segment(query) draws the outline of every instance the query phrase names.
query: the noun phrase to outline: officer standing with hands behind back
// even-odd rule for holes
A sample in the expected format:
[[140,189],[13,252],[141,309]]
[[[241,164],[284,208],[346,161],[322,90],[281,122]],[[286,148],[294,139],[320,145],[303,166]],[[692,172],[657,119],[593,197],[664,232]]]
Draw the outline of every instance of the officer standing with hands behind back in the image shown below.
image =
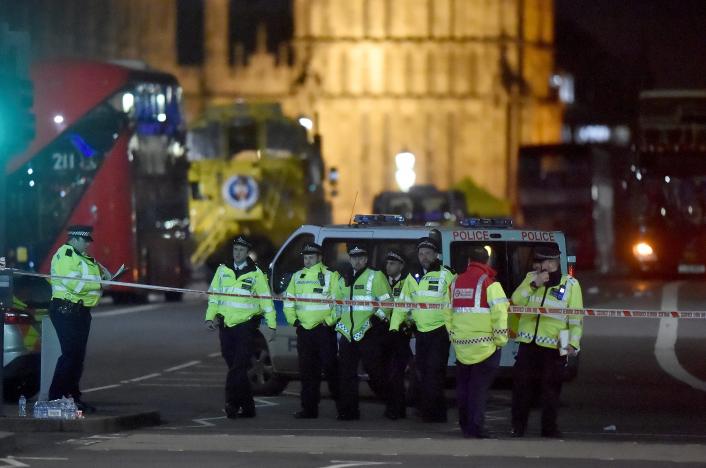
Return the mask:
[[326,378],[333,398],[337,399],[338,375],[336,333],[333,328],[335,321],[335,305],[326,303],[298,302],[287,299],[330,299],[336,296],[339,283],[339,274],[326,268],[322,263],[322,249],[320,245],[312,242],[304,244],[301,252],[304,268],[298,271],[292,276],[284,296],[284,313],[288,323],[296,328],[300,375],[302,383],[301,394],[302,409],[293,415],[298,419],[312,419],[318,417],[318,407],[320,400],[320,386],[322,370]]
[[66,244],[62,245],[54,255],[51,262],[51,274],[55,276],[72,277],[76,279],[51,279],[52,296],[49,308],[49,315],[58,337],[62,353],[58,360],[49,392],[49,399],[57,399],[72,396],[78,408],[87,413],[95,412],[95,408],[82,401],[79,383],[82,375],[91,321],[91,308],[97,304],[102,294],[101,285],[97,281],[111,279],[111,274],[107,269],[87,254],[87,248],[93,240],[92,233],[93,227],[84,225],[73,225],[68,228],[68,239]]
[[276,327],[276,317],[272,299],[262,299],[248,296],[271,296],[266,276],[248,255],[252,247],[251,242],[241,235],[233,243],[233,268],[223,265],[219,266],[210,285],[209,292],[216,293],[233,294],[233,296],[210,294],[205,318],[207,329],[212,330],[218,329],[222,355],[228,366],[225,391],[225,414],[230,419],[255,417],[256,413],[252,391],[247,372],[253,350],[254,341],[263,313],[270,331],[269,342],[274,339]]

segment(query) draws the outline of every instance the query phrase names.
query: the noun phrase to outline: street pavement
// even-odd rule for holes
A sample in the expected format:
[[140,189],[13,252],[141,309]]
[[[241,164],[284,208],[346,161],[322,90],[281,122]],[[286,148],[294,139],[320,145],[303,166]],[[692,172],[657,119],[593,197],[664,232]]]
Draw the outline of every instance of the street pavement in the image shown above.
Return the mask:
[[[510,387],[502,381],[492,390],[486,423],[495,439],[479,441],[461,439],[453,407],[447,424],[423,424],[410,408],[408,419],[392,421],[382,418],[383,407],[362,382],[362,421],[337,422],[333,402],[325,397],[318,420],[295,420],[290,415],[299,408],[299,382],[291,382],[281,396],[257,396],[257,419],[227,420],[222,412],[225,367],[219,352],[217,335],[203,328],[204,299],[188,298],[182,303],[155,303],[128,308],[102,305],[95,311],[83,382],[84,399],[99,407],[159,409],[164,424],[156,427],[110,434],[17,434],[18,449],[0,459],[0,466],[74,467],[105,466],[275,466],[308,467],[389,466],[514,466],[579,466],[706,466],[706,393],[699,385],[706,385],[706,320],[684,320],[674,323],[651,319],[613,319],[591,318],[586,320],[578,379],[564,386],[559,424],[564,434],[563,441],[539,438],[539,414],[532,414],[528,437],[520,440],[509,439]],[[706,283],[696,281],[668,282],[580,275],[586,306],[645,309],[676,308],[683,310],[706,310]],[[676,343],[669,347],[670,327],[677,327]]]

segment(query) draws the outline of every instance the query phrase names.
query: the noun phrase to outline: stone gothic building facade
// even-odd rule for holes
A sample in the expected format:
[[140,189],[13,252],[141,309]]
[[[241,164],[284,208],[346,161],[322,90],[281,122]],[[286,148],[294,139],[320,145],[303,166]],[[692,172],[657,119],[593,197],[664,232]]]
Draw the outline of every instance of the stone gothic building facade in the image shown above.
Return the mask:
[[559,142],[562,110],[548,83],[553,69],[553,0],[293,0],[294,34],[290,47],[282,47],[278,57],[267,53],[264,39],[267,32],[261,28],[256,52],[245,57],[242,46],[229,44],[229,0],[204,0],[204,63],[199,66],[178,65],[176,47],[176,0],[29,0],[39,13],[24,19],[31,27],[35,56],[77,55],[108,59],[139,59],[178,76],[184,88],[188,111],[193,115],[210,102],[227,102],[238,98],[279,101],[290,116],[310,116],[322,138],[325,162],[339,171],[339,195],[332,199],[335,221],[347,221],[357,193],[356,211],[368,211],[377,192],[396,189],[394,155],[405,150],[416,155],[416,182],[446,188],[468,176],[496,196],[513,199],[518,145]]

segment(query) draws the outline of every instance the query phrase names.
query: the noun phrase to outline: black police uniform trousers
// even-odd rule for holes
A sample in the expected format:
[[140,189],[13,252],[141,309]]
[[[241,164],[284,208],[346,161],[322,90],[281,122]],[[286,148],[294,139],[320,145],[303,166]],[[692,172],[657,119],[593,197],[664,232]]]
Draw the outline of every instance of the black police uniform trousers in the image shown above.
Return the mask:
[[338,396],[338,368],[336,334],[333,328],[322,323],[308,330],[301,326],[296,328],[299,365],[302,388],[301,389],[301,401],[303,413],[313,416],[317,416],[320,399],[320,387],[322,372],[327,380],[331,394],[334,399]]
[[225,394],[226,411],[231,415],[241,409],[244,415],[254,415],[255,409],[251,385],[247,373],[252,358],[255,334],[262,317],[258,315],[247,321],[231,327],[221,325],[219,329],[219,335],[221,347],[221,353],[228,367],[228,371],[226,379]]
[[482,436],[484,427],[486,403],[488,398],[488,391],[493,381],[500,363],[501,351],[499,347],[491,356],[478,363],[467,365],[457,361],[456,368],[456,379],[457,401],[459,416],[459,423],[464,436],[469,437]]
[[350,419],[356,419],[360,417],[359,408],[358,366],[361,361],[370,379],[370,385],[386,403],[389,399],[388,378],[386,373],[384,340],[386,336],[386,323],[378,323],[368,330],[360,341],[350,341],[342,335],[339,341],[339,397],[337,401],[337,406],[339,417]]
[[50,318],[57,334],[62,353],[57,362],[49,393],[49,399],[56,399],[66,396],[70,396],[80,401],[81,393],[78,386],[82,375],[91,321],[90,308],[82,305],[82,303],[73,303],[67,300],[53,298],[50,303],[49,310]]
[[410,336],[403,331],[393,332],[387,332],[385,353],[389,356],[387,372],[389,376],[388,385],[388,389],[390,393],[388,407],[390,411],[391,415],[401,418],[406,417],[406,406],[407,396],[405,386],[405,374],[412,355],[410,347]]
[[534,392],[534,387],[539,381],[542,411],[541,424],[542,434],[550,434],[557,431],[557,418],[566,357],[560,355],[558,350],[537,345],[533,343],[520,343],[516,361],[513,370],[512,417],[512,424],[514,431],[523,434],[526,428]]
[[431,331],[416,333],[416,363],[420,379],[418,408],[424,421],[431,422],[443,422],[447,420],[444,392],[445,379],[448,362],[450,342],[448,333],[445,325]]

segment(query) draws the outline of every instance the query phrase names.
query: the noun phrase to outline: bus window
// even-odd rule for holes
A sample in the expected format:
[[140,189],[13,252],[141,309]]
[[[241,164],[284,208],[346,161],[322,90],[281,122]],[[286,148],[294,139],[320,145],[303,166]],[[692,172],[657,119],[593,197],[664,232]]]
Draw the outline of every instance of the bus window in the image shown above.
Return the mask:
[[273,292],[275,294],[282,294],[286,289],[292,275],[303,267],[301,251],[305,243],[313,242],[314,238],[313,234],[308,233],[297,236],[289,243],[286,250],[279,256],[273,264],[271,271],[271,277]]

